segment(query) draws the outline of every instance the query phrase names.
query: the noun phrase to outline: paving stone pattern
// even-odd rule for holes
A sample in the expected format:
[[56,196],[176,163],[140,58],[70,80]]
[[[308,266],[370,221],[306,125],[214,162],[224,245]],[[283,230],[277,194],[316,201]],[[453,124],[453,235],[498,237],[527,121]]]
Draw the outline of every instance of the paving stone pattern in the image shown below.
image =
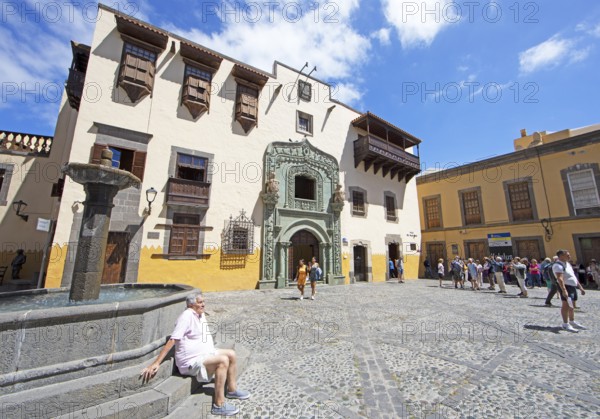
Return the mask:
[[528,299],[515,298],[518,288],[508,285],[508,296],[489,291],[456,290],[447,283],[440,290],[436,281],[418,280],[400,284],[393,282],[330,287],[320,286],[316,300],[299,300],[296,289],[205,293],[209,318],[219,339],[234,340],[252,351],[248,367],[239,380],[239,385],[254,395],[249,401],[234,401],[240,408],[240,418],[338,418],[342,417],[395,418],[599,418],[600,412],[600,291],[590,291],[580,298],[576,319],[590,329],[576,334],[561,330],[559,300],[554,300],[555,307],[544,307],[545,288],[530,290]]

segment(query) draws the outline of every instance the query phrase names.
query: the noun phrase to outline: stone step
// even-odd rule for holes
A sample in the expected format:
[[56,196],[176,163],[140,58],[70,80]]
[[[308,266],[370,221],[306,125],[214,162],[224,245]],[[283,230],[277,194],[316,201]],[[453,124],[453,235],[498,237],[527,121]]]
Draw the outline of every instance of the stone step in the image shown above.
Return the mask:
[[[170,412],[167,418],[174,419],[178,419],[205,418],[209,417],[212,406],[212,396],[214,393],[214,383],[211,382],[200,387],[194,392],[178,407],[174,410]],[[236,351],[238,366],[238,377],[241,376],[248,366],[250,361],[250,351],[246,348],[240,345],[228,345]]]
[[172,376],[165,380],[155,387],[142,392],[72,412],[59,416],[59,419],[90,419],[113,418],[141,419],[154,418],[161,418],[165,417],[175,410],[181,403],[187,399],[192,392],[195,392],[200,385],[194,378],[190,377]]
[[137,365],[90,376],[37,388],[0,396],[0,417],[28,417],[45,418],[56,417],[78,411],[90,406],[112,403],[119,399],[123,399],[141,392],[157,387],[171,376],[173,371],[173,358],[168,358],[161,365],[155,377],[147,383],[143,383],[140,377],[141,366]]

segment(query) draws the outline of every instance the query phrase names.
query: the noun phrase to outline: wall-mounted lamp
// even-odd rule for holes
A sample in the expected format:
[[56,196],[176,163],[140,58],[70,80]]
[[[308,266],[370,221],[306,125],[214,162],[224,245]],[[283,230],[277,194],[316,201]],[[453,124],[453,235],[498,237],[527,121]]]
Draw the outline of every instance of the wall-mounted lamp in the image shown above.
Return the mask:
[[12,206],[16,213],[16,215],[20,217],[26,222],[28,221],[28,215],[21,213],[21,211],[24,211],[28,204],[21,200],[18,200],[20,201],[13,202]]
[[546,236],[546,240],[549,241],[551,240],[553,234],[553,230],[551,225],[551,221],[549,219],[543,218],[545,219],[540,220],[540,222],[545,231]]
[[151,214],[151,206],[155,199],[157,195],[157,190],[156,190],[152,187],[146,190],[146,197],[148,204],[148,212],[147,210],[148,215]]

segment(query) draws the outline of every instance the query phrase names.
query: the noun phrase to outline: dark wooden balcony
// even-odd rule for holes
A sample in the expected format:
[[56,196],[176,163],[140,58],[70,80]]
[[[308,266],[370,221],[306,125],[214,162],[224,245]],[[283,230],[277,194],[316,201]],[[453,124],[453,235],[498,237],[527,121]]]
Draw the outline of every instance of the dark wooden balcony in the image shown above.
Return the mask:
[[167,204],[174,204],[208,208],[209,206],[209,201],[210,183],[189,180],[176,178],[169,178],[167,186]]
[[355,168],[363,161],[366,172],[373,166],[375,175],[381,170],[384,177],[390,172],[392,180],[397,175],[399,181],[404,181],[408,182],[413,177],[420,172],[420,161],[419,157],[407,152],[400,147],[371,135],[361,136],[354,142],[354,154]]
[[85,72],[77,71],[79,70],[69,69],[69,76],[66,85],[66,90],[70,106],[75,109],[79,111],[79,108],[83,91],[85,79]]

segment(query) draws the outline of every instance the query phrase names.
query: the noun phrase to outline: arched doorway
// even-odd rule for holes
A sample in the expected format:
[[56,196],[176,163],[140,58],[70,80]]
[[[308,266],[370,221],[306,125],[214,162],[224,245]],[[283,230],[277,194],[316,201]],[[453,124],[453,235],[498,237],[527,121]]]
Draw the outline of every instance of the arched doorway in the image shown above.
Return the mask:
[[319,248],[319,243],[316,237],[312,233],[307,230],[301,230],[292,235],[290,241],[291,245],[288,251],[288,281],[294,281],[299,260],[303,258],[306,264],[314,257],[316,257],[318,261],[320,257]]

